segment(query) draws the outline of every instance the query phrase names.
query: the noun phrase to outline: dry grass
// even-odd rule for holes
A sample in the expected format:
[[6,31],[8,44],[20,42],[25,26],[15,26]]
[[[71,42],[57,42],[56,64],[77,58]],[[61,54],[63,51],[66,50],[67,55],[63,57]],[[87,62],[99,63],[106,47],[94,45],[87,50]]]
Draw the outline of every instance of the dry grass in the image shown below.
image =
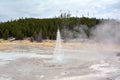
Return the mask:
[[[11,46],[17,45],[21,45],[36,46],[42,46],[51,47],[55,47],[56,42],[52,40],[40,42],[31,42],[27,40],[20,40],[22,41],[18,40],[11,42],[7,40],[4,41],[3,40],[0,44],[0,50],[3,50]],[[87,49],[85,48],[89,49],[88,48],[90,49],[98,47],[97,48],[111,47],[112,49],[112,47],[117,48],[119,48],[120,50],[120,45],[108,44],[110,45],[105,44],[93,43],[88,43],[82,42],[84,43],[76,42],[70,42],[66,43],[62,43],[63,48],[64,47],[78,49]]]

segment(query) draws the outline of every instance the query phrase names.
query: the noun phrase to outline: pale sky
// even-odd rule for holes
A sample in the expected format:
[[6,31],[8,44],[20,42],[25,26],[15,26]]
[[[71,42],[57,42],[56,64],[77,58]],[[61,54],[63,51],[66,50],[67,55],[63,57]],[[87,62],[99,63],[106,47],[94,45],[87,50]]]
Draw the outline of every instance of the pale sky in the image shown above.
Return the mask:
[[[45,18],[49,17],[50,18],[61,15],[60,14],[60,10],[61,12],[62,13],[69,12],[73,15],[71,16],[82,16],[82,14],[87,17],[89,16],[89,17],[105,18],[109,18],[120,19],[120,0],[0,0],[0,21],[5,21],[13,19],[13,20],[16,19],[23,17],[31,18]],[[88,14],[89,12],[89,15]]]

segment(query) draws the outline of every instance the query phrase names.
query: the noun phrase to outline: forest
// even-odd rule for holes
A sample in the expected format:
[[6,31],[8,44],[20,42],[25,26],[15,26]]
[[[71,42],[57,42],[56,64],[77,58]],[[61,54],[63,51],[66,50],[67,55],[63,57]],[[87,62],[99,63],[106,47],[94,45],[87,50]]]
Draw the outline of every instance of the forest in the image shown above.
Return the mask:
[[[54,18],[42,18],[44,19],[36,18],[22,18],[15,20],[13,20],[5,22],[0,22],[0,38],[3,39],[7,40],[8,39],[11,37],[15,38],[17,40],[23,40],[23,39],[32,37],[35,41],[40,35],[41,38],[45,40],[46,39],[55,40],[56,38],[56,34],[58,27],[60,30],[61,31],[67,30],[76,31],[76,32],[78,31],[73,29],[77,26],[81,27],[81,25],[86,25],[87,27],[84,31],[86,34],[88,38],[91,34],[91,29],[95,27],[95,25],[99,24],[102,20],[102,19],[91,18],[85,17],[56,17]],[[64,32],[63,33],[64,35]]]

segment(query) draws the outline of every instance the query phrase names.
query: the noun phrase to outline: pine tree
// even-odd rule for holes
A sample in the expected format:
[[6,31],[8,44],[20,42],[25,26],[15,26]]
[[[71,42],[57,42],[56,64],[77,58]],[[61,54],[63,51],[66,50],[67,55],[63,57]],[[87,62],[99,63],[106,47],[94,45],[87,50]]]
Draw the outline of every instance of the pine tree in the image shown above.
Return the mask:
[[6,40],[7,40],[9,36],[9,32],[10,31],[6,30],[5,31],[3,34],[3,39]]

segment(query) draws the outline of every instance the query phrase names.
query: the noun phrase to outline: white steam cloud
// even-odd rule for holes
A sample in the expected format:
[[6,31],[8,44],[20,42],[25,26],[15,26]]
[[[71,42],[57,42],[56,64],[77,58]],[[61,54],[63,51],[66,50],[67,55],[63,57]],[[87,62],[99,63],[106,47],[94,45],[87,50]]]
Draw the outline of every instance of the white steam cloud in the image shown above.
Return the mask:
[[98,25],[95,26],[94,29],[91,29],[90,34],[93,34],[89,36],[91,37],[89,38],[88,38],[85,31],[87,30],[89,31],[88,27],[85,25],[81,25],[77,26],[71,30],[65,29],[65,30],[63,29],[62,33],[62,37],[65,37],[62,39],[66,39],[67,41],[72,40],[83,41],[90,40],[95,42],[106,43],[120,44],[120,22],[115,20],[107,20],[105,21],[104,21]]
[[120,22],[116,21],[106,21],[102,23],[101,24],[96,26],[96,29],[93,30],[93,37],[91,38],[93,38],[97,41],[104,43],[120,43]]

